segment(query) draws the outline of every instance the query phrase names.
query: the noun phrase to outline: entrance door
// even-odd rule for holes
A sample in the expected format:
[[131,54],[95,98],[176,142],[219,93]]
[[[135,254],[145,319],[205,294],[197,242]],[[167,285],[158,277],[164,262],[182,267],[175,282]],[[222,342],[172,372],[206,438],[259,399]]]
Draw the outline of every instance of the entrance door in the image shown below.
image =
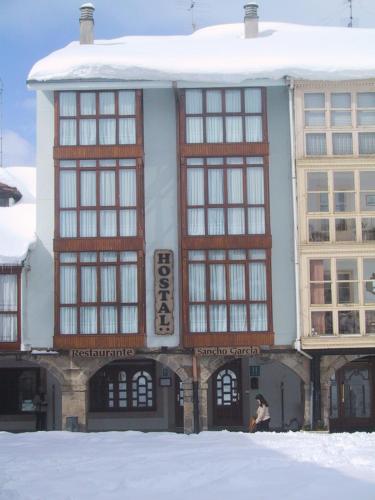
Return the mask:
[[359,430],[373,430],[375,427],[375,416],[373,394],[375,365],[373,361],[367,362],[353,362],[343,367],[337,374],[337,410],[335,410],[336,415],[333,415],[331,430],[340,430],[344,431]]
[[233,361],[218,369],[213,375],[213,420],[215,426],[227,428],[236,427],[242,427],[242,411],[241,388],[241,359]]

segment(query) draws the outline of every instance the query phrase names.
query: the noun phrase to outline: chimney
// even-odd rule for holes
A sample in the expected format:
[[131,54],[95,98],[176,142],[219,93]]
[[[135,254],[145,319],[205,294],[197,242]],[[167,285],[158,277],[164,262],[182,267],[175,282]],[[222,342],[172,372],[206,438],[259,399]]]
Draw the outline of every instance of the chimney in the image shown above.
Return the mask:
[[80,21],[80,44],[93,44],[94,38],[94,22],[93,15],[95,8],[93,4],[89,3],[84,3],[80,8],[81,13],[79,21]]
[[256,38],[258,35],[258,19],[259,21],[258,14],[258,4],[254,3],[249,3],[244,5],[245,13],[244,21],[245,33],[245,38]]

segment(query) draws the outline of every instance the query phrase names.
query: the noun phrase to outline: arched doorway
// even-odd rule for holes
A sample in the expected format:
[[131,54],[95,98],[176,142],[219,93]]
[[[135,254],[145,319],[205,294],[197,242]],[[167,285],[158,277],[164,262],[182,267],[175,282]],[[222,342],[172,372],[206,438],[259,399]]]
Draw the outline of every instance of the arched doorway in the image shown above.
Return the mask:
[[215,370],[208,380],[208,408],[207,417],[208,429],[216,430],[221,429],[248,431],[250,417],[256,414],[257,406],[255,397],[257,393],[262,393],[270,404],[271,420],[271,429],[279,431],[296,430],[304,426],[305,387],[305,383],[295,371],[281,362],[269,357],[258,358],[238,358],[225,363]]
[[336,372],[334,377],[331,381],[330,388],[330,432],[351,431],[371,431],[375,430],[375,357],[365,357],[350,362],[345,365]]
[[89,381],[89,398],[88,431],[116,430],[165,431],[183,431],[183,390],[180,378],[169,368],[154,359],[133,359],[131,360],[118,360],[108,363],[92,375]]

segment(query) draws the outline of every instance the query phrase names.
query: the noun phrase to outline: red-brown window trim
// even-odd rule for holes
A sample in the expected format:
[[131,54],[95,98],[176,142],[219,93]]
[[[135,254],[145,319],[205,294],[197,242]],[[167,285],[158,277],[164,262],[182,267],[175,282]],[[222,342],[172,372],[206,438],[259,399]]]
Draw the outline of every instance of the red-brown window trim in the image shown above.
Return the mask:
[[[140,249],[137,253],[137,282],[138,332],[129,334],[128,333],[104,334],[99,333],[95,334],[88,334],[78,333],[69,335],[60,333],[60,254],[65,252],[55,252],[55,325],[54,348],[61,348],[100,347],[102,348],[117,347],[143,347],[145,340],[145,326],[146,322],[145,313],[145,272],[144,253]],[[117,314],[118,328],[120,324],[120,287],[119,273],[121,264],[118,257],[116,263],[112,262],[104,262],[100,263],[98,259],[95,263],[89,263],[85,264],[76,262],[70,265],[75,265],[77,270],[77,290],[80,291],[80,281],[81,279],[79,269],[86,265],[95,267],[98,274],[100,271],[100,267],[107,265],[116,266],[116,274],[117,278],[116,283],[116,303],[107,303],[113,305],[117,308]],[[81,302],[77,292],[77,301],[75,305],[77,309],[77,329],[79,329],[79,308],[93,305]],[[98,299],[95,306],[98,308],[103,304]],[[101,316],[97,315],[97,323],[99,324]],[[97,297],[99,297],[100,289],[97,289]],[[79,254],[81,250],[74,252]],[[124,251],[130,250],[126,247]]]
[[[0,351],[4,350],[11,351],[20,350],[21,346],[21,335],[22,327],[21,323],[22,315],[22,307],[21,282],[22,266],[0,266],[0,274],[5,275],[16,275],[17,277],[17,334],[17,338],[15,342],[4,342],[0,341]],[[0,313],[1,314],[6,314],[10,312],[4,311]]]
[[[60,146],[60,114],[59,95],[65,91],[56,91],[54,95],[55,121],[55,137],[54,144],[55,148],[65,148],[86,147],[90,148],[101,147],[111,147],[119,144],[119,133],[118,120],[125,117],[135,119],[136,139],[135,144],[125,145],[119,147],[128,147],[143,146],[143,126],[142,119],[143,115],[142,90],[128,89],[115,89],[113,90],[96,90],[74,91],[76,95],[76,115],[65,117],[68,119],[76,119],[78,124],[81,119],[92,119],[96,120],[96,145],[88,146],[82,146],[79,142],[79,126],[76,127],[76,144],[69,146]],[[99,127],[98,125],[99,119],[107,119],[105,118],[116,119],[116,141],[114,145],[99,145]],[[118,95],[120,91],[125,91],[127,90],[135,92],[135,115],[119,115]],[[96,113],[93,115],[82,115],[80,112],[80,93],[95,93],[96,97]],[[99,93],[115,93],[115,113],[109,115],[99,114]]]

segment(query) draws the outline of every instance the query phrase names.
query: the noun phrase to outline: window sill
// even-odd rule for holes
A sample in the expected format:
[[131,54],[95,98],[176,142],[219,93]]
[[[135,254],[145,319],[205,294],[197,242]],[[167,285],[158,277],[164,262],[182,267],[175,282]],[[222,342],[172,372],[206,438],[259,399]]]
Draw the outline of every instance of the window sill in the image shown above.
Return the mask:
[[145,335],[141,333],[136,334],[106,334],[84,335],[64,335],[58,334],[54,336],[54,349],[60,349],[65,350],[70,349],[103,348],[140,348],[145,346]]

